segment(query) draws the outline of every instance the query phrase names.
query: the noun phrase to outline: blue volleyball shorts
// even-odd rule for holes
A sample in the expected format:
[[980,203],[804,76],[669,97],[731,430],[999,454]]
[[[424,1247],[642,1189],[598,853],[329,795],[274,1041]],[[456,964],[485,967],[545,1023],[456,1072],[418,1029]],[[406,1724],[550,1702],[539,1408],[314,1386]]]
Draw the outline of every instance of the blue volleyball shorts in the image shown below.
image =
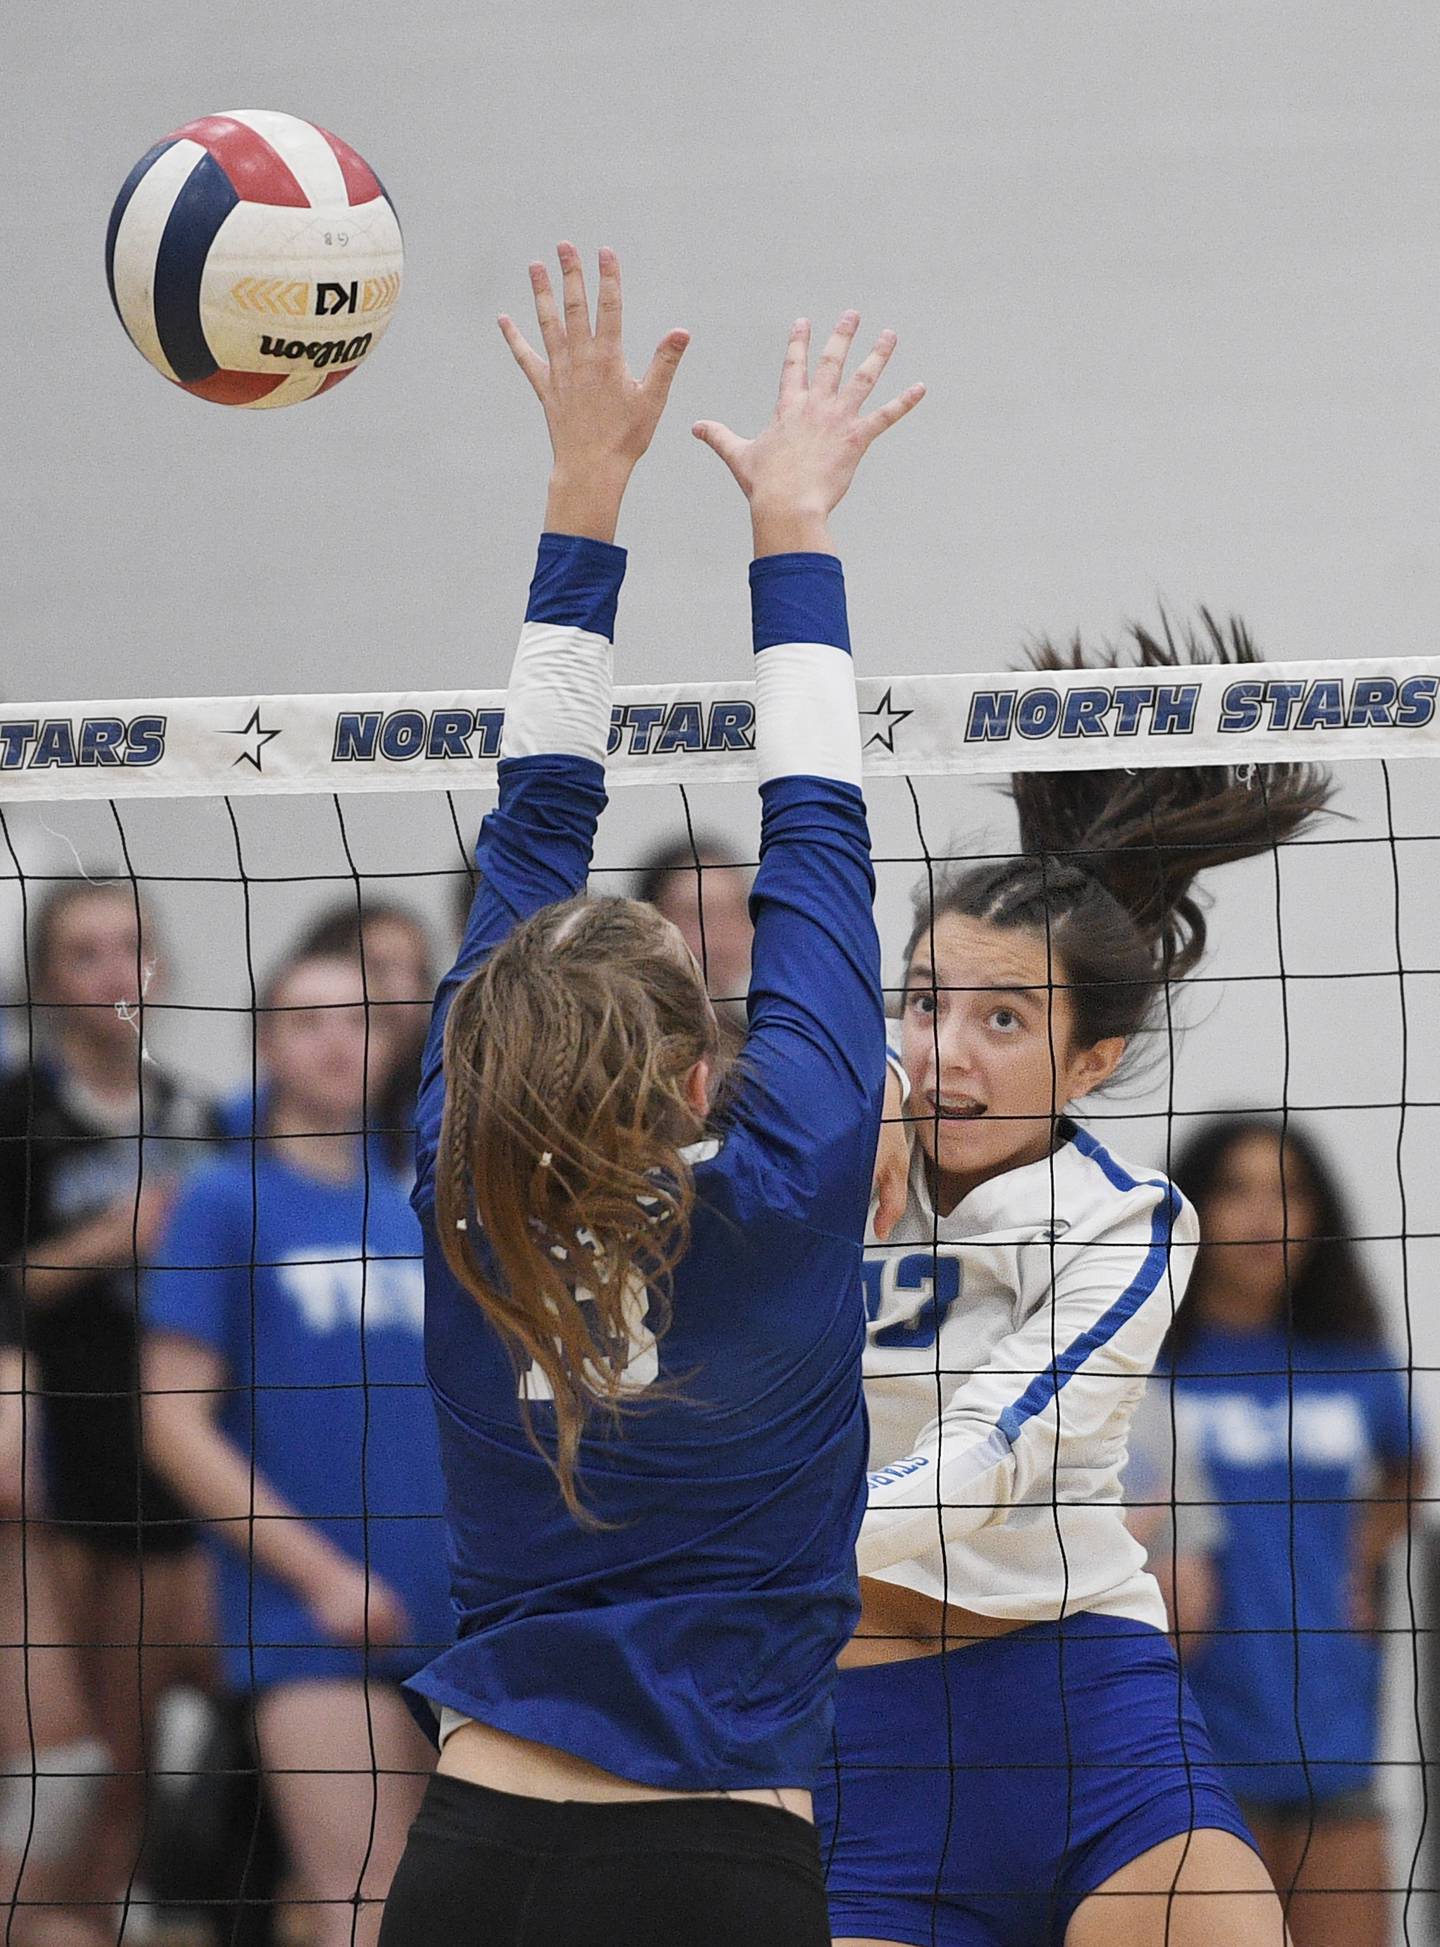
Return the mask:
[[815,1789],[815,1807],[834,1936],[866,1936],[923,1947],[1060,1947],[1069,1921],[1086,1896],[1144,1851],[1192,1829],[1219,1828],[1255,1846],[1238,1808],[1218,1772],[1208,1734],[1167,1636],[1138,1621],[1082,1614],[1058,1624],[1036,1624],[941,1655],[842,1672],[837,1687],[833,1761]]

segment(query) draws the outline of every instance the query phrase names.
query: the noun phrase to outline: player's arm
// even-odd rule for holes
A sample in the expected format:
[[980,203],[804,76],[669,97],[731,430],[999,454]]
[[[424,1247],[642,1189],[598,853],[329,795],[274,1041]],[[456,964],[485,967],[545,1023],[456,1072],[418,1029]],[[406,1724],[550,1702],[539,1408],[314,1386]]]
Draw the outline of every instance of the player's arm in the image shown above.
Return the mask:
[[224,1360],[212,1347],[178,1332],[151,1335],[145,1343],[142,1369],[146,1396],[145,1452],[151,1464],[208,1530],[292,1588],[331,1638],[341,1642],[381,1645],[403,1640],[407,1622],[402,1607],[380,1579],[347,1556],[270,1486],[250,1458],[215,1421],[229,1381]]
[[1350,1612],[1354,1628],[1377,1631],[1383,1619],[1384,1572],[1391,1550],[1413,1523],[1417,1506],[1423,1507],[1428,1492],[1423,1435],[1413,1397],[1413,1388],[1395,1368],[1375,1374],[1365,1401],[1371,1437],[1379,1462],[1378,1472],[1354,1525],[1350,1571]]
[[147,1173],[138,1195],[128,1192],[99,1209],[49,1235],[35,1236],[32,1220],[34,1153],[29,1136],[35,1070],[12,1075],[0,1109],[0,1282],[28,1309],[55,1304],[102,1272],[145,1263],[173,1195],[173,1180]]
[[754,544],[751,584],[756,686],[756,743],[762,804],[760,865],[751,897],[755,926],[743,1086],[735,1109],[779,1161],[795,1193],[795,1215],[857,1239],[863,1234],[883,1084],[885,1047],[879,947],[872,914],[874,883],[861,779],[860,743],[843,575],[827,523],[870,443],[924,396],[918,384],[869,414],[861,411],[895,347],[887,330],[847,381],[843,372],[859,316],[845,312],[810,376],[808,325],[802,320],[791,331],[774,418],[749,442],[714,422],[699,422],[694,431],[724,459],[750,502]]
[[138,1195],[127,1192],[67,1229],[24,1246],[9,1268],[22,1288],[26,1305],[42,1308],[56,1303],[103,1272],[144,1264],[173,1199],[174,1185],[170,1178],[145,1181]]
[[943,1540],[963,1540],[1047,1486],[1064,1440],[1089,1440],[1106,1429],[1125,1387],[1149,1376],[1191,1272],[1199,1229],[1194,1213],[1168,1184],[1140,1185],[1114,1223],[1097,1239],[1027,1246],[1057,1254],[1053,1295],[1022,1326],[998,1342],[986,1364],[960,1384],[911,1453],[870,1474],[867,1511],[856,1551],[861,1575],[871,1575],[927,1552]]
[[456,962],[439,986],[422,1068],[417,1117],[420,1191],[426,1190],[442,1113],[444,1024],[455,992],[521,920],[584,889],[596,825],[605,803],[604,767],[611,720],[612,642],[626,554],[612,543],[628,478],[649,444],[689,337],[681,330],[665,334],[643,379],[632,378],[624,358],[619,264],[612,251],[601,251],[598,299],[593,328],[578,251],[561,243],[562,301],[558,305],[543,264],[531,264],[530,274],[544,358],[532,348],[507,315],[499,320],[506,342],[544,408],[553,454],[543,537],[508,688],[499,769],[499,803],[483,822],[476,852],[477,889]]

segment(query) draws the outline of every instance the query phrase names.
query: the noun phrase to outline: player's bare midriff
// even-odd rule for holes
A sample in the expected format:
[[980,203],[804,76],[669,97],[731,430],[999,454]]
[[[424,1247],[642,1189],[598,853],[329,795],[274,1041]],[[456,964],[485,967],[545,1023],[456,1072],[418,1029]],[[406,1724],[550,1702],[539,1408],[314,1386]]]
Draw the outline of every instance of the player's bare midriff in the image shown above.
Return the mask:
[[959,1606],[945,1604],[918,1592],[869,1577],[861,1580],[862,1614],[857,1630],[837,1660],[840,1668],[856,1668],[941,1654],[1026,1627],[1024,1620],[984,1616]]
[[757,1803],[788,1811],[808,1821],[812,1819],[811,1793],[799,1787],[736,1789],[724,1791],[682,1792],[650,1787],[618,1776],[560,1749],[526,1740],[472,1720],[460,1725],[445,1740],[436,1771],[490,1789],[538,1799],[602,1803],[699,1798],[720,1798]]

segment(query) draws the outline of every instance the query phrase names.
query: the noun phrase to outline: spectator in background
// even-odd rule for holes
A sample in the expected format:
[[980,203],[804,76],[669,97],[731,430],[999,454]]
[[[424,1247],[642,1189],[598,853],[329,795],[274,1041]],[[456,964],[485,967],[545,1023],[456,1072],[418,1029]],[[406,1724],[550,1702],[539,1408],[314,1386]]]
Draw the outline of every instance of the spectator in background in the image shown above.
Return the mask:
[[146,1431],[148,1454],[174,1490],[209,1526],[217,1545],[227,1681],[252,1698],[261,1762],[278,1821],[317,1920],[315,1947],[367,1947],[433,1757],[397,1687],[450,1638],[437,1433],[423,1371],[421,1234],[408,1202],[409,1176],[360,1133],[365,1103],[382,1100],[398,1037],[388,1009],[368,1005],[358,959],[306,951],[280,967],[263,996],[257,1045],[266,1121],[259,1144],[232,1153],[187,1183],[162,1240],[147,1288]]
[[1130,1422],[1124,1486],[1128,1528],[1147,1550],[1149,1568],[1161,1585],[1173,1637],[1183,1665],[1197,1652],[1213,1622],[1216,1593],[1215,1558],[1223,1542],[1224,1523],[1207,1467],[1181,1425],[1168,1376],[1151,1380]]
[[36,1469],[29,1456],[33,1400],[25,1396],[25,1366],[18,1342],[19,1321],[10,1304],[0,1304],[0,1911],[10,1947],[100,1947],[115,1934],[93,1910],[77,1903],[86,1897],[84,1858],[94,1839],[94,1820],[108,1757],[90,1724],[56,1588],[51,1538],[42,1524],[29,1518]]
[[354,958],[362,967],[366,995],[391,1042],[388,1076],[379,1100],[369,1106],[370,1121],[376,1132],[382,1135],[397,1167],[409,1172],[413,1167],[415,1114],[421,1060],[438,975],[426,926],[414,912],[396,902],[365,902],[362,919],[352,903],[334,909],[316,921],[295,948],[296,957],[335,955]]
[[[408,1169],[413,1159],[414,1114],[420,1062],[437,975],[427,928],[417,914],[399,902],[345,900],[322,912],[303,933],[292,952],[292,958],[339,956],[355,958],[363,967],[366,998],[376,1007],[372,1020],[383,1015],[394,1046],[383,1100],[369,1104],[370,1125],[394,1150],[397,1161]],[[230,1139],[247,1139],[266,1118],[262,1089],[257,1119],[253,1084],[249,1077],[220,1106],[224,1133]]]
[[214,1634],[205,1564],[181,1505],[141,1459],[138,1429],[137,1267],[146,1263],[181,1178],[215,1131],[209,1107],[155,1063],[141,1039],[141,1001],[160,990],[153,931],[130,885],[79,880],[56,886],[31,918],[27,963],[33,1007],[25,1062],[0,1079],[0,1265],[20,1308],[21,1334],[38,1376],[45,1500],[63,1639],[74,1648],[86,1737],[107,1752],[111,1768],[87,1858],[89,1897],[116,1900],[133,1880],[141,1837],[146,1760],[157,1700],[170,1683],[208,1678],[205,1651]]
[[661,846],[638,868],[633,897],[656,908],[678,928],[704,972],[707,989],[719,1015],[727,1053],[735,1053],[744,1037],[753,929],[749,908],[750,876],[721,841],[705,835],[677,838]]
[[1202,1242],[1196,1269],[1160,1362],[1173,1376],[1182,1431],[1194,1440],[1223,1506],[1214,1635],[1186,1665],[1224,1767],[1288,1909],[1296,1947],[1380,1947],[1386,1936],[1387,1847],[1374,1769],[1378,1751],[1384,1568],[1421,1489],[1413,1410],[1404,1367],[1385,1344],[1379,1307],[1361,1263],[1336,1179],[1313,1140],[1292,1123],[1230,1115],[1204,1128],[1174,1161],[1172,1177],[1200,1214]]

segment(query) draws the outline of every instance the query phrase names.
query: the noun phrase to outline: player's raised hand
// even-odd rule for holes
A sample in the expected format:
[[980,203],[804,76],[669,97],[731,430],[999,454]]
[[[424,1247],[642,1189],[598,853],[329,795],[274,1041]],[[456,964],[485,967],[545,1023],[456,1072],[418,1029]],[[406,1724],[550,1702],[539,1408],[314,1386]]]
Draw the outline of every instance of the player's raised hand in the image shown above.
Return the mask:
[[570,242],[557,245],[563,287],[559,304],[544,264],[531,263],[530,275],[543,358],[528,342],[510,317],[502,314],[498,324],[513,355],[544,408],[555,459],[546,525],[557,531],[612,537],[619,501],[632,470],[651,442],[690,334],[674,329],[663,336],[643,377],[635,380],[626,363],[622,341],[622,302],[619,261],[611,249],[600,250],[598,295],[593,326],[579,253]]
[[692,432],[720,455],[749,499],[758,524],[762,516],[799,517],[822,523],[846,493],[861,458],[873,441],[912,409],[924,395],[924,384],[914,383],[884,405],[865,413],[863,408],[896,347],[896,333],[885,329],[847,381],[843,370],[859,324],[858,312],[848,311],[841,316],[811,376],[809,372],[810,325],[799,319],[792,329],[784,360],[775,415],[757,437],[747,440],[717,421],[697,421]]

